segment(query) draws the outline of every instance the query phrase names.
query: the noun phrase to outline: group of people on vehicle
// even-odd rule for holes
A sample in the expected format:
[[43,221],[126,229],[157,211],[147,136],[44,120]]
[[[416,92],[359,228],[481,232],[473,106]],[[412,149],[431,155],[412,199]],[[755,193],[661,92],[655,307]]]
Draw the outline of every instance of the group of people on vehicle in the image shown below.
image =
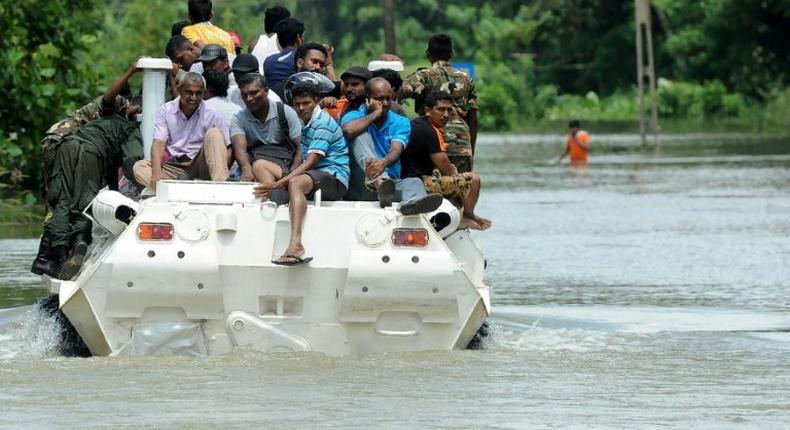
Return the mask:
[[[290,206],[291,236],[289,247],[273,264],[292,265],[310,262],[300,241],[307,200],[320,190],[322,200],[377,200],[383,208],[401,201],[396,209],[405,215],[432,212],[447,198],[455,203],[463,215],[459,228],[488,229],[492,222],[474,213],[480,191],[480,177],[473,171],[478,109],[473,81],[467,74],[452,67],[453,46],[451,38],[440,33],[429,38],[426,54],[432,65],[402,79],[396,70],[351,66],[337,78],[333,66],[333,49],[325,44],[304,41],[305,26],[281,5],[265,10],[265,32],[250,44],[249,53],[242,53],[239,36],[225,31],[210,22],[213,13],[211,0],[188,0],[188,21],[175,23],[164,51],[174,64],[169,84],[175,97],[158,108],[149,160],[143,159],[142,138],[135,118],[141,107],[140,97],[132,97],[127,82],[137,69],[134,64],[108,88],[104,95],[51,127],[45,136],[43,175],[48,211],[40,248],[31,271],[67,280],[78,274],[90,240],[90,221],[81,213],[102,187],[118,188],[118,170],[140,187],[155,190],[159,180],[201,179],[226,182],[235,170],[240,181],[255,181],[254,196]],[[399,102],[413,97],[418,118],[408,120]],[[399,59],[385,53],[383,60]]]

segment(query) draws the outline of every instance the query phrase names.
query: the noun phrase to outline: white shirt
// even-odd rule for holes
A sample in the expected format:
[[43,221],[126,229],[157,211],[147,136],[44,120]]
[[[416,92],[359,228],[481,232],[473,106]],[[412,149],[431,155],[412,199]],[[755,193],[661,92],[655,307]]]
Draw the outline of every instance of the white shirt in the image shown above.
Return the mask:
[[209,99],[205,100],[206,105],[213,110],[218,112],[230,123],[233,117],[238,111],[242,109],[241,107],[229,100],[229,97],[213,97]]
[[259,73],[264,74],[263,66],[264,60],[271,55],[279,52],[282,50],[278,43],[276,33],[269,36],[264,34],[259,36],[259,38],[252,52],[253,55],[258,59],[259,65]]

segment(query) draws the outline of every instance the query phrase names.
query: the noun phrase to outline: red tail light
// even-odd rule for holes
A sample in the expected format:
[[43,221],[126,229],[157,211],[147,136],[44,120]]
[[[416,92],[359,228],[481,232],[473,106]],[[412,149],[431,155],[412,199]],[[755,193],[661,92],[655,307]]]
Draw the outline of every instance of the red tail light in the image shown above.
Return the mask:
[[137,228],[137,236],[140,241],[165,241],[172,240],[174,231],[173,225],[169,223],[149,223],[145,222],[139,224]]
[[418,229],[406,228],[399,228],[394,230],[393,229],[392,240],[393,245],[398,246],[404,246],[423,247],[427,246],[428,240],[428,230],[417,228]]

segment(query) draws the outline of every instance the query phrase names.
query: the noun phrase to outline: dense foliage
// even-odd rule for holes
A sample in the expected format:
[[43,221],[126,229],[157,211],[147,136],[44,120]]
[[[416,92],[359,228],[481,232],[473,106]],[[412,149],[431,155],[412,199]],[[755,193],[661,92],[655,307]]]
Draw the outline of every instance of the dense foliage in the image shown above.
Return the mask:
[[[429,65],[423,55],[429,35],[443,31],[454,37],[457,60],[475,62],[483,130],[521,130],[538,121],[565,120],[570,117],[611,121],[636,121],[634,25],[633,1],[577,0],[506,0],[495,2],[480,0],[398,0],[395,13],[398,51],[410,70]],[[41,136],[50,124],[96,95],[139,55],[163,56],[172,23],[186,18],[186,0],[17,0],[0,3],[0,58],[5,66],[0,78],[8,99],[0,108],[0,189],[35,189]],[[762,118],[783,124],[787,117],[790,50],[790,0],[652,0],[652,10],[661,118],[706,118],[726,116],[747,116],[766,111]],[[263,10],[276,3],[284,4],[307,24],[306,39],[335,45],[337,70],[364,63],[384,52],[381,2],[372,0],[214,0],[215,24],[240,33],[245,42],[262,32]]]

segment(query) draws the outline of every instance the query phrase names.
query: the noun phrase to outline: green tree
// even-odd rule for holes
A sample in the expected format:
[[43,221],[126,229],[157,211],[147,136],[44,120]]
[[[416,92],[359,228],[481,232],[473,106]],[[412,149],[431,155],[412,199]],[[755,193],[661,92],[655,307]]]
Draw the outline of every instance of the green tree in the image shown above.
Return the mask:
[[4,29],[0,41],[0,62],[4,65],[0,76],[0,85],[5,90],[6,102],[0,105],[0,182],[6,192],[22,189],[35,189],[40,155],[40,141],[44,132],[54,121],[95,95],[96,75],[87,52],[90,46],[96,42],[95,34],[99,23],[99,2],[95,0],[19,0],[0,3],[0,28]]

